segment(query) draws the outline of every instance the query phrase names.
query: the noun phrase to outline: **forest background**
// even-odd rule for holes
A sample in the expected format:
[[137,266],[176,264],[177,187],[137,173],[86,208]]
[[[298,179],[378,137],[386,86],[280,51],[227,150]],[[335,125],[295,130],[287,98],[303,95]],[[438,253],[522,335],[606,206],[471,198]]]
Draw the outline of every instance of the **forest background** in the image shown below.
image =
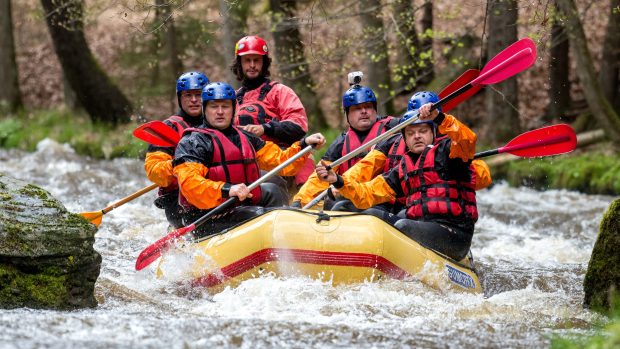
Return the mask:
[[[165,0],[110,1],[92,0],[0,0],[0,145],[32,150],[38,141],[47,136],[72,145],[77,151],[95,157],[136,156],[145,149],[144,144],[131,138],[132,129],[145,121],[165,118],[176,111],[175,80],[183,71],[202,70],[212,81],[226,81],[239,86],[228,68],[233,58],[235,42],[244,35],[258,35],[267,39],[273,60],[272,77],[294,88],[306,107],[312,131],[323,131],[333,137],[347,126],[341,106],[341,96],[348,87],[347,72],[364,71],[364,82],[378,94],[380,113],[398,116],[405,110],[407,99],[418,90],[440,90],[468,68],[480,68],[499,51],[520,38],[529,37],[537,43],[538,59],[532,68],[504,82],[488,87],[452,112],[477,132],[481,150],[507,141],[524,131],[559,122],[569,122],[577,132],[600,130],[598,139],[606,142],[593,151],[608,157],[617,155],[620,132],[620,0],[541,0],[533,1],[497,0],[460,1],[396,0],[303,0],[299,1]],[[620,179],[601,192],[620,192]],[[620,164],[612,161],[603,166],[615,168],[620,174]]]

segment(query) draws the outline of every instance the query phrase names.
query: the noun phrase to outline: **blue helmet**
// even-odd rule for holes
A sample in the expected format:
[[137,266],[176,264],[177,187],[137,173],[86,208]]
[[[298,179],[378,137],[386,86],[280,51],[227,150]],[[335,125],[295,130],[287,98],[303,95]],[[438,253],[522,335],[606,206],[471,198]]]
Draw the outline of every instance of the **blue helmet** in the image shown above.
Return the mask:
[[181,75],[177,80],[176,86],[176,90],[177,94],[180,92],[188,90],[202,90],[204,86],[206,86],[209,82],[209,80],[205,74],[198,72],[192,71],[194,72],[187,72]]
[[209,84],[202,89],[202,100],[204,105],[210,100],[233,100],[235,103],[236,96],[235,91],[232,86],[227,83],[223,82],[215,82]]
[[[415,111],[419,109],[423,105],[429,103],[435,103],[439,101],[438,95],[433,92],[429,91],[422,91],[414,94],[410,99],[408,103],[407,110],[410,111]],[[441,113],[441,109],[440,107],[436,109]]]
[[349,89],[345,92],[342,98],[343,107],[346,113],[348,113],[348,108],[351,106],[369,102],[372,102],[376,110],[377,100],[376,96],[372,90],[368,87],[360,85],[355,85]]

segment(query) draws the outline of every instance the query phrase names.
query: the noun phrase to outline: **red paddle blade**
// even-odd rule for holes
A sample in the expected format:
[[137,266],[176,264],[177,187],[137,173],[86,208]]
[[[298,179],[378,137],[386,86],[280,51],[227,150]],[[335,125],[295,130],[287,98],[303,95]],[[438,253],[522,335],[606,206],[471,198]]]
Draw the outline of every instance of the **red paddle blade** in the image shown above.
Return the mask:
[[492,84],[502,81],[530,67],[535,62],[536,56],[536,46],[534,42],[527,37],[516,42],[505,49],[498,54],[485,65],[478,78],[477,78],[470,83],[475,86],[481,84],[485,85]]
[[526,132],[514,138],[505,146],[498,149],[500,154],[507,152],[514,155],[524,157],[539,157],[562,154],[570,152],[576,148],[577,140],[574,130],[568,124],[560,124],[549,126]]
[[[480,71],[476,69],[470,69],[465,72],[449,85],[442,90],[438,95],[441,100],[453,92],[457,90],[466,85],[479,76]],[[474,86],[465,92],[459,95],[443,105],[442,108],[443,112],[448,112],[462,102],[466,100],[472,96],[479,91],[482,87],[482,85]]]
[[192,224],[188,225],[188,226],[180,228],[172,232],[150,245],[141,252],[138,257],[136,261],[135,269],[139,271],[147,266],[160,257],[163,252],[167,250],[174,245],[179,237],[184,235],[194,230],[196,225]]
[[134,136],[152,145],[164,147],[175,147],[180,139],[179,134],[173,129],[171,127],[160,121],[150,121],[136,128],[133,132]]

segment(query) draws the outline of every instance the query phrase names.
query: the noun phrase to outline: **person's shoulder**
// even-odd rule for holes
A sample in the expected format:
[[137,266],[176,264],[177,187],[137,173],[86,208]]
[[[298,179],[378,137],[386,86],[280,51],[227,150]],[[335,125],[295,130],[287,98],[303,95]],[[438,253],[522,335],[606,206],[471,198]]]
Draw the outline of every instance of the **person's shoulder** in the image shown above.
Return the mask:
[[377,150],[381,152],[386,155],[388,154],[393,145],[399,141],[402,137],[400,132],[391,136],[385,140],[380,142],[376,145],[375,150]]

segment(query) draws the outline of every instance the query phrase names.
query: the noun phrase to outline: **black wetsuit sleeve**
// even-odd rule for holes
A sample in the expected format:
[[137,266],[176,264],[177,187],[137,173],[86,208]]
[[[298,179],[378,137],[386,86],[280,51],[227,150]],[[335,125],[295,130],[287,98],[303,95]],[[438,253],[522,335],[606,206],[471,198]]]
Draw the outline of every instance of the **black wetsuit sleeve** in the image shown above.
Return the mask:
[[258,151],[264,147],[266,143],[266,141],[252,133],[242,130],[241,131],[247,138],[250,144],[254,147],[255,151]]
[[343,132],[342,134],[337,137],[335,141],[331,144],[325,153],[322,158],[322,160],[333,162],[338,159],[342,157],[342,150],[344,146],[345,136]]
[[280,141],[288,144],[292,144],[297,141],[301,140],[307,133],[298,125],[292,122],[288,121],[284,121],[280,122],[275,120],[270,121],[270,122],[263,124],[265,135]]
[[380,152],[386,156],[388,156],[391,148],[393,144],[401,138],[401,134],[399,133],[395,135],[394,135],[383,141],[378,143],[375,147],[374,150],[380,151]]
[[193,162],[200,163],[208,167],[211,164],[213,155],[213,143],[210,137],[202,133],[194,132],[183,137],[180,141],[176,149],[174,158],[172,163],[173,167],[186,162]]

